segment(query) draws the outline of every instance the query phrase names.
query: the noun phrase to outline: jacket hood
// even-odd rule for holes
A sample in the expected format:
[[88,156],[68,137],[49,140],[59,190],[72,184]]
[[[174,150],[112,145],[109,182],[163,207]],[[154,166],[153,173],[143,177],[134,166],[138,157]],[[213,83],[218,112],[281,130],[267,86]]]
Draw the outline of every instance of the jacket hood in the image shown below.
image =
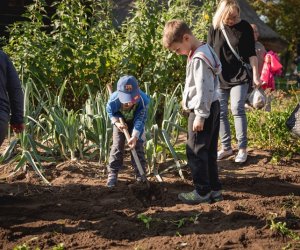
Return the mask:
[[220,74],[222,70],[222,66],[220,61],[218,57],[212,48],[211,46],[206,43],[197,48],[192,57],[193,58],[199,58],[203,60],[212,70],[215,75],[219,75]]

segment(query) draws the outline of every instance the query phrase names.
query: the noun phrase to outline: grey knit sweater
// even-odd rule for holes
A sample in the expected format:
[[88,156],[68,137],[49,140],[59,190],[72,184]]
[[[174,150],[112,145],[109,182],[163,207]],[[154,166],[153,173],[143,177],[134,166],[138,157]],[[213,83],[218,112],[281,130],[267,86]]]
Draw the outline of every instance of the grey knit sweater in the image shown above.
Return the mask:
[[188,60],[186,71],[186,76],[184,92],[183,97],[183,105],[185,109],[194,110],[197,119],[203,120],[209,117],[210,113],[210,109],[211,103],[219,99],[218,98],[217,89],[219,85],[219,80],[218,76],[221,72],[221,63],[219,59],[211,47],[207,44],[203,44],[198,48]]

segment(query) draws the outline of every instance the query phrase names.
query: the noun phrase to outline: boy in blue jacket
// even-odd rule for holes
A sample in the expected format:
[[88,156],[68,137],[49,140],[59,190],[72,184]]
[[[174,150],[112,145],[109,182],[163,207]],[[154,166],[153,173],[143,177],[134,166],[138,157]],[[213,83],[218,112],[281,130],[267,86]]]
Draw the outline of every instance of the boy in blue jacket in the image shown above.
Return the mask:
[[[147,118],[147,110],[150,99],[144,92],[140,90],[137,81],[135,77],[129,75],[125,75],[119,79],[117,86],[117,90],[111,95],[106,107],[107,112],[113,125],[113,144],[110,153],[109,163],[107,167],[108,169],[107,187],[114,187],[117,182],[118,173],[123,165],[123,160],[125,141],[125,135],[122,131],[127,128],[132,137],[128,142],[129,148],[135,148],[143,169],[145,170],[146,162],[144,148],[145,135],[144,132],[145,123]],[[131,155],[131,160],[137,176],[137,181],[141,180],[135,163]],[[120,118],[125,119],[125,124],[120,123]]]

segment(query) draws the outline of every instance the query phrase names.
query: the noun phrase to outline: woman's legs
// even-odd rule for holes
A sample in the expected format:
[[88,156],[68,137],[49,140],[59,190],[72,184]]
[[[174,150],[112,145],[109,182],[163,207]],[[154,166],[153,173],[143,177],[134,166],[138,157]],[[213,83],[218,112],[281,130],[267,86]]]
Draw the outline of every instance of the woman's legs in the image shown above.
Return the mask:
[[219,133],[223,150],[227,151],[231,150],[231,137],[230,126],[228,118],[228,102],[230,93],[230,89],[218,89],[219,98],[220,104],[220,131]]
[[230,93],[231,108],[232,114],[234,118],[234,121],[236,133],[236,137],[238,141],[238,148],[241,149],[246,149],[247,147],[247,119],[245,109],[245,102],[247,98],[248,86],[250,85],[246,84],[240,84],[242,85],[238,85],[231,88]]
[[235,160],[237,162],[245,162],[247,158],[247,154],[246,150],[247,146],[247,121],[245,109],[245,103],[247,98],[248,90],[248,84],[243,84],[234,86],[230,89],[219,89],[220,111],[220,137],[222,146],[222,150],[218,151],[218,160],[223,158],[232,154],[231,141],[231,137],[230,126],[228,118],[228,100],[230,95],[231,110],[234,120],[235,127],[236,133],[236,137],[238,141],[238,147],[240,150],[238,155]]

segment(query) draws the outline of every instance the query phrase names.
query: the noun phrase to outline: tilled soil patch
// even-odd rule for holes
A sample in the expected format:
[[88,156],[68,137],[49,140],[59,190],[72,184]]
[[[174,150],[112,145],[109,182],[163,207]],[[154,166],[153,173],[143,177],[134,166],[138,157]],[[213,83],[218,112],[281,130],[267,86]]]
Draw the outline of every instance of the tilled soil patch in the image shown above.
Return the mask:
[[[105,185],[106,179],[105,168],[93,162],[68,162],[57,165],[45,165],[45,174],[52,186],[45,186],[31,169],[1,181],[0,184],[0,249],[9,249],[24,244],[33,248],[51,249],[61,243],[68,249],[281,249],[289,244],[295,249],[300,246],[297,242],[270,229],[270,221],[286,223],[286,227],[300,234],[300,156],[275,166],[270,163],[270,152],[256,150],[251,152],[246,164],[238,165],[230,158],[219,162],[221,178],[224,190],[224,201],[211,204],[189,205],[182,204],[177,198],[179,192],[189,191],[193,189],[188,168],[183,169],[187,180],[182,181],[175,170],[163,176],[164,183],[157,183],[154,178],[150,178],[152,190],[148,190],[145,184],[135,184],[132,170],[128,167],[121,171],[117,187],[109,190]],[[10,166],[3,166],[0,175],[6,175]]]

